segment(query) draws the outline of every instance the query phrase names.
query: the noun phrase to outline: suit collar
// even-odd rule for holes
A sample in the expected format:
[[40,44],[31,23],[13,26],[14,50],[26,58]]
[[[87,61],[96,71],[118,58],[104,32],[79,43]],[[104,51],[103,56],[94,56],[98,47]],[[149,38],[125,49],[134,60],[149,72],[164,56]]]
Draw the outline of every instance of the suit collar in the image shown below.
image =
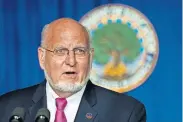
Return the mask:
[[86,88],[81,101],[77,114],[75,120],[75,122],[96,122],[98,119],[98,114],[96,110],[94,108],[97,103],[97,99],[95,89],[95,85],[92,84],[91,81],[88,81]]
[[[97,103],[96,94],[94,88],[95,90],[95,85],[91,83],[90,79],[88,82],[82,98],[86,99],[89,104],[91,107],[95,105]],[[46,80],[40,84],[37,88],[34,94],[33,95],[32,99],[34,103],[36,103],[40,100],[46,96]]]
[[[88,81],[86,88],[82,97],[80,105],[75,119],[75,122],[96,122],[98,119],[98,114],[96,110],[94,108],[97,103],[97,99],[95,89],[95,85],[92,84],[91,81]],[[29,115],[31,115],[31,118],[35,117],[35,116],[37,112],[40,108],[47,108],[46,93],[46,80],[40,84],[37,88],[34,94],[33,95],[32,99],[33,103],[31,107],[29,107]],[[33,118],[32,121],[34,121]]]
[[40,84],[33,95],[32,99],[34,103],[36,103],[43,98],[46,94],[46,80]]
[[38,86],[36,89],[35,93],[33,95],[32,100],[32,104],[28,109],[28,115],[26,116],[27,120],[29,117],[29,120],[34,121],[37,111],[41,108],[47,108],[46,95],[46,81],[43,82],[39,85]]
[[97,102],[96,94],[95,89],[95,85],[92,84],[90,80],[88,82],[83,96],[87,101],[92,108]]
[[[93,106],[97,103],[96,94],[94,89],[95,87],[95,85],[91,83],[90,79],[87,84],[86,88],[83,95],[90,105]],[[38,86],[34,94],[33,95],[32,99],[34,103],[35,103],[42,99],[46,94],[46,80],[44,81],[40,84]],[[90,97],[91,96],[93,97]]]

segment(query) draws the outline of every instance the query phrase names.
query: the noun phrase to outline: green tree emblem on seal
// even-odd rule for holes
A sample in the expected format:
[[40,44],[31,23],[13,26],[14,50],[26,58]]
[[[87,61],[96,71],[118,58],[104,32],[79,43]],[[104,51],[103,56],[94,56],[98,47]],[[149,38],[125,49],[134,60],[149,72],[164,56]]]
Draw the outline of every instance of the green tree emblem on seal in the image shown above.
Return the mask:
[[95,49],[94,60],[97,64],[105,65],[104,66],[104,71],[103,78],[107,79],[108,80],[121,80],[127,77],[128,77],[126,64],[129,63],[133,62],[139,55],[141,51],[141,44],[139,40],[136,36],[136,32],[126,24],[118,23],[112,23],[104,25],[103,26],[95,30],[93,30],[92,39],[92,44]]

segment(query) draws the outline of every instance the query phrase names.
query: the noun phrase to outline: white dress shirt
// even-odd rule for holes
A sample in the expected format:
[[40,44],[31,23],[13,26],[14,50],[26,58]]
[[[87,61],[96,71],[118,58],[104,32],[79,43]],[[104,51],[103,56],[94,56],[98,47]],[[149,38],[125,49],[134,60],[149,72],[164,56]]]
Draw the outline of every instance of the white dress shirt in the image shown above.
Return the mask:
[[[66,97],[67,103],[67,104],[64,110],[64,112],[66,116],[67,122],[74,122],[74,120],[76,116],[77,110],[78,112],[79,105],[81,101],[81,99],[82,97],[86,86],[84,86],[80,91],[67,98]],[[50,122],[54,122],[56,110],[56,104],[55,99],[59,97],[53,90],[48,82],[46,83],[46,87],[47,103],[47,108],[50,112]]]

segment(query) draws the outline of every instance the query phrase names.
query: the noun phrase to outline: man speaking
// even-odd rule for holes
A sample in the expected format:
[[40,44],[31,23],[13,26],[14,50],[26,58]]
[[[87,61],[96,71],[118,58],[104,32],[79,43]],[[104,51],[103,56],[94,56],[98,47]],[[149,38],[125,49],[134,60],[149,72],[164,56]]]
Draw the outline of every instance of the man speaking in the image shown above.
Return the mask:
[[46,80],[40,84],[27,88],[19,90],[14,91],[6,94],[0,97],[0,122],[8,122],[12,112],[17,106],[25,109],[25,115],[24,122],[34,122],[37,111],[42,108],[47,108],[50,112],[50,122],[146,122],[146,114],[145,109],[143,104],[131,97],[127,96],[123,94],[117,93],[95,85],[89,80],[89,76],[92,65],[92,61],[94,50],[90,44],[90,39],[88,31],[80,24],[74,20],[69,18],[62,18],[52,22],[44,27],[42,32],[42,36],[41,45],[38,49],[38,54],[40,66],[43,70],[45,75]]

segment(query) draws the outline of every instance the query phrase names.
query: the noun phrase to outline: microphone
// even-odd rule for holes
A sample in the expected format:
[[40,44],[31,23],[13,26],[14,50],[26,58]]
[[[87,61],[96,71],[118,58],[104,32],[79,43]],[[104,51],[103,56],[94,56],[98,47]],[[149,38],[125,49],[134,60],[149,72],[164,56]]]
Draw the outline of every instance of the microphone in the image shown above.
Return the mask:
[[9,122],[24,122],[25,112],[24,108],[18,107],[16,107],[13,111],[11,116],[9,120]]
[[37,113],[35,118],[35,122],[49,122],[50,120],[50,114],[49,110],[45,108],[40,108],[42,109],[39,109]]

